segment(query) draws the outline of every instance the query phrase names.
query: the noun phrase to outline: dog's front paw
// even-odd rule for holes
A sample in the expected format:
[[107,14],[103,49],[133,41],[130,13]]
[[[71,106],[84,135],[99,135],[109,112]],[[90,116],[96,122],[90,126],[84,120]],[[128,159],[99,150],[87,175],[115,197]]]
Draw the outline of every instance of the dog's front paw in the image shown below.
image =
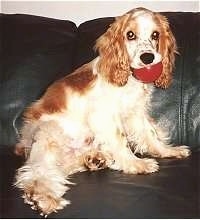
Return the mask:
[[155,172],[159,170],[159,166],[157,161],[155,159],[151,159],[145,158],[144,159],[140,159],[136,160],[135,164],[136,170],[136,174],[146,174]]
[[46,217],[53,212],[57,212],[57,210],[63,209],[66,205],[70,204],[70,201],[68,201],[62,198],[56,198],[49,194],[43,194],[35,192],[28,192],[23,195],[24,201],[26,203],[30,205],[33,210],[37,210],[41,213],[39,214]]
[[123,165],[122,169],[124,173],[135,174],[144,174],[153,173],[159,170],[159,166],[157,161],[154,159],[147,159],[149,158],[140,159],[136,158],[138,159],[134,159],[127,162]]
[[153,173],[158,171],[159,170],[159,166],[157,161],[154,159],[153,159],[146,158],[142,159],[142,162],[140,166],[141,166],[141,173]]
[[172,148],[173,150],[173,155],[171,155],[177,158],[185,158],[189,156],[190,156],[191,152],[188,146],[182,145],[184,146],[177,146]]

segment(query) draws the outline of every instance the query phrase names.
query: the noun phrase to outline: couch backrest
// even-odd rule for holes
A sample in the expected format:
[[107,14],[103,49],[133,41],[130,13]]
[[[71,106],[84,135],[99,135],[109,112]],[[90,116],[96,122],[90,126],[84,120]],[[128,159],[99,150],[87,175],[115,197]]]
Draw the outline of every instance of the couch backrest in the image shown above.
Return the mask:
[[3,30],[2,35],[2,45],[1,62],[2,66],[0,76],[0,127],[0,144],[15,144],[18,135],[18,130],[22,122],[21,117],[24,110],[29,104],[40,97],[50,83],[66,74],[71,72],[73,67],[73,61],[74,53],[76,50],[77,32],[77,28],[75,24],[69,21],[64,21],[53,19],[27,15],[9,15],[1,14],[0,19],[1,30]]
[[[13,144],[16,142],[17,132],[21,124],[21,116],[24,109],[27,106],[33,101],[39,98],[49,84],[56,79],[71,72],[77,67],[91,60],[98,55],[92,50],[96,40],[109,26],[114,20],[114,18],[103,18],[97,19],[83,23],[77,28],[72,22],[26,15],[1,15],[0,19],[3,20],[3,54],[2,58],[3,64],[2,73],[0,74],[1,80],[0,95],[0,144]],[[200,49],[199,39],[200,13],[178,12],[173,12],[169,13],[162,13],[169,18],[171,27],[176,38],[180,54],[176,58],[176,68],[174,72],[174,80],[172,85],[168,90],[157,89],[152,100],[152,110],[150,113],[157,121],[161,126],[170,131],[172,142],[179,144],[187,144],[193,147],[200,147],[200,76],[199,65],[200,59],[199,53]]]

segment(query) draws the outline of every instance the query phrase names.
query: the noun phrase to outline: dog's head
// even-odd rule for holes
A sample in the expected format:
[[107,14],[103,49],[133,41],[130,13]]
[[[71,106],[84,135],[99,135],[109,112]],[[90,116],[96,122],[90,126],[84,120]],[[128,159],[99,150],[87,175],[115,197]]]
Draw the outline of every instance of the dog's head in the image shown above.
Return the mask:
[[102,36],[97,40],[95,48],[99,51],[100,59],[98,67],[100,72],[105,76],[108,81],[119,86],[125,85],[132,70],[130,69],[146,67],[162,62],[163,70],[159,78],[154,82],[157,87],[167,88],[171,82],[172,76],[172,71],[175,59],[175,55],[177,48],[175,39],[170,29],[167,19],[162,15],[144,8],[137,8],[132,10],[120,17],[116,18],[116,20]]

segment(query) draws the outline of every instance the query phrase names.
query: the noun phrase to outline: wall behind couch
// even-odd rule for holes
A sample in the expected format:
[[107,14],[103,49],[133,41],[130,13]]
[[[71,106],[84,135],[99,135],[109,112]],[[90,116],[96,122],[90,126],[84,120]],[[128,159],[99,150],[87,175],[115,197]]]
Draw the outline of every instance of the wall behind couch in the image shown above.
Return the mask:
[[36,15],[55,18],[59,19],[70,20],[74,22],[78,25],[82,22],[100,17],[116,16],[124,13],[135,7],[146,7],[152,10],[159,11],[190,11],[195,12],[199,11],[199,0],[189,1],[178,0],[174,1],[165,1],[161,0],[159,1],[139,0],[119,1],[121,0],[107,1],[100,0],[92,1],[81,0],[77,1],[44,1],[46,0],[41,1],[35,0],[30,1],[2,0],[0,6],[1,4],[1,12],[6,13],[20,13]]

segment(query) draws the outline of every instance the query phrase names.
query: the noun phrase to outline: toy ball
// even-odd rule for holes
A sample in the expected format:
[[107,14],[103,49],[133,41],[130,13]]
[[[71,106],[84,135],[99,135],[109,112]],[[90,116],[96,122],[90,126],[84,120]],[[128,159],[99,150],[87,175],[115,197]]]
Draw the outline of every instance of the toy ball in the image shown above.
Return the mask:
[[137,69],[134,69],[133,72],[134,77],[139,80],[143,82],[144,83],[151,83],[158,79],[162,72],[163,68],[162,62],[159,62],[159,63],[145,67]]

